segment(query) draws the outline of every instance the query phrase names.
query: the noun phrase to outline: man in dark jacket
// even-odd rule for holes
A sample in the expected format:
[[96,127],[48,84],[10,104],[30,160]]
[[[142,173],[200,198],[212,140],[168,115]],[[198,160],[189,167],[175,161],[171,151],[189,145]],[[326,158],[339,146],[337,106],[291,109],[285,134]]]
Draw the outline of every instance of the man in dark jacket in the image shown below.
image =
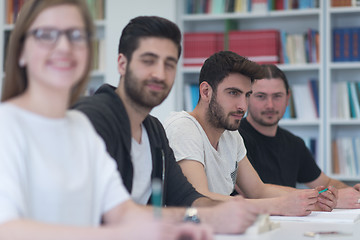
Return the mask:
[[104,84],[93,96],[82,99],[74,107],[87,115],[105,142],[109,153],[116,161],[124,183],[136,203],[147,204],[151,198],[152,191],[151,187],[152,179],[157,178],[161,179],[163,192],[163,205],[201,207],[197,209],[192,208],[187,211],[183,208],[167,208],[163,210],[164,215],[177,219],[185,218],[196,222],[199,220],[212,226],[214,231],[220,233],[242,233],[253,223],[257,215],[262,211],[246,201],[241,197],[237,197],[230,201],[220,203],[203,196],[197,192],[187,180],[175,160],[162,125],[155,117],[149,115],[150,111],[167,97],[171,89],[175,79],[177,64],[181,51],[181,32],[175,24],[165,19],[157,17],[138,17],[131,20],[122,33],[119,44],[118,69],[121,76],[119,84],[117,88]]

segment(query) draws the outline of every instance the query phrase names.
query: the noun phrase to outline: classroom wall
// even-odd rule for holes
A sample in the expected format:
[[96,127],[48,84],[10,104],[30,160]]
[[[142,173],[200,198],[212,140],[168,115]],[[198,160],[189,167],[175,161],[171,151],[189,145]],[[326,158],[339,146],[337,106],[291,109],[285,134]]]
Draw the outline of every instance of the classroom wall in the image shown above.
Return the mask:
[[[106,43],[106,74],[107,82],[116,86],[119,80],[119,75],[117,71],[117,55],[118,43],[121,32],[130,19],[142,15],[155,15],[163,17],[175,22],[176,18],[175,0],[107,0],[107,14],[106,18],[107,23],[106,26],[107,30]],[[167,99],[159,106],[153,109],[151,114],[159,118],[160,121],[164,121],[170,112],[171,111],[175,110],[175,92],[173,89]]]

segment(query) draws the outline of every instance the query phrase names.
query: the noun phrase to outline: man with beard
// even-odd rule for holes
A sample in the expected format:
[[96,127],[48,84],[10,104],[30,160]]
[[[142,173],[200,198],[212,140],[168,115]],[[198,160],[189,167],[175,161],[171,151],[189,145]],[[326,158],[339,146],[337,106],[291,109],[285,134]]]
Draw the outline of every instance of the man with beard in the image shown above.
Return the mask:
[[165,122],[164,126],[176,159],[189,182],[202,194],[217,200],[227,200],[232,198],[231,194],[236,186],[241,190],[248,201],[265,208],[272,215],[306,215],[315,210],[331,211],[336,206],[337,192],[336,188],[329,186],[330,190],[320,194],[317,192],[325,187],[298,190],[293,188],[272,185],[263,183],[249,161],[246,156],[246,150],[241,137],[237,130],[242,119],[247,109],[248,99],[252,92],[252,80],[262,78],[262,70],[259,65],[230,51],[222,51],[214,54],[208,58],[202,66],[199,78],[199,101],[192,113],[182,112],[173,113]]
[[306,184],[309,188],[313,188],[319,185],[329,185],[334,186],[339,189],[339,197],[336,208],[360,208],[360,184],[351,187],[340,181],[331,178],[321,171],[303,140],[277,125],[283,116],[289,101],[290,95],[289,85],[286,76],[279,68],[274,65],[263,65],[265,73],[264,78],[255,81],[252,88],[253,92],[249,99],[248,113],[247,117],[241,120],[239,131],[244,140],[247,151],[247,157],[259,175],[263,182],[268,183],[286,186],[295,187],[297,182]]
[[163,217],[176,220],[199,221],[210,225],[215,233],[243,233],[256,219],[257,215],[265,211],[239,197],[224,203],[212,200],[198,193],[187,180],[175,160],[163,127],[159,120],[149,114],[153,107],[157,106],[167,97],[174,83],[178,61],[181,51],[181,34],[179,28],[173,23],[163,18],[152,16],[143,16],[132,19],[124,29],[120,38],[118,60],[118,70],[121,76],[118,88],[106,84],[100,87],[93,96],[82,98],[74,107],[87,115],[98,133],[104,140],[108,151],[115,160],[124,184],[135,202],[142,205],[150,203],[152,192],[152,179],[160,179],[162,184],[162,205],[171,206],[189,206],[198,208],[171,207],[163,208],[161,212]]

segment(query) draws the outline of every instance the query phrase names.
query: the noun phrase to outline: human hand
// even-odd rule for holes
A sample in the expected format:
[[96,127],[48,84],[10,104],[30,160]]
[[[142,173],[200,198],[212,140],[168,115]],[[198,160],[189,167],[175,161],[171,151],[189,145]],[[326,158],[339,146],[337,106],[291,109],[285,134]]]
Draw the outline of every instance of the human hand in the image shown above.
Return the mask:
[[337,203],[336,208],[349,208],[351,209],[360,208],[360,201],[359,203],[360,198],[360,194],[359,190],[360,184],[356,184],[354,187],[350,187],[339,189],[339,195]]
[[319,195],[317,191],[313,189],[297,189],[297,190],[290,192],[287,194],[279,198],[279,203],[281,210],[281,215],[290,216],[304,216],[308,215],[313,211],[315,210],[315,203],[316,205],[318,195]]
[[154,240],[213,240],[213,233],[210,227],[204,224],[184,223],[177,223],[161,220],[153,219],[151,222],[147,219],[143,220],[140,218],[135,221],[124,221],[117,230],[115,235],[116,237],[110,239],[118,239],[119,235],[123,239],[136,239],[143,240],[141,239]]
[[231,199],[214,207],[210,208],[211,215],[207,218],[216,233],[231,234],[235,234],[244,233],[248,227],[252,225],[256,219],[258,214],[265,213],[264,210],[258,207],[254,204],[246,200],[241,196],[236,196]]
[[[327,191],[325,191],[319,194],[318,199],[318,203],[317,201],[315,210],[320,211],[331,211],[336,207],[338,198],[338,192],[337,188],[333,187],[334,186],[329,186]],[[325,189],[325,187],[323,186],[319,186],[314,189],[319,192],[320,191]]]

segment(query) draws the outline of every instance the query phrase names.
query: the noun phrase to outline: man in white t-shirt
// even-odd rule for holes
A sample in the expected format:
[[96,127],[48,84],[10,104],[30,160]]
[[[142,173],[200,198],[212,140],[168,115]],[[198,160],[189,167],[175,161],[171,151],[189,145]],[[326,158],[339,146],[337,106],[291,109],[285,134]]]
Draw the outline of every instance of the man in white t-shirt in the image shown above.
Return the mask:
[[232,199],[230,195],[237,186],[246,197],[259,206],[265,207],[270,214],[277,215],[306,215],[315,210],[331,211],[336,205],[337,199],[337,189],[329,185],[328,190],[319,195],[319,191],[326,187],[321,186],[315,189],[307,189],[299,190],[263,183],[247,158],[243,140],[237,131],[241,120],[247,110],[248,98],[252,92],[251,87],[253,80],[262,78],[262,71],[259,65],[244,58],[235,53],[228,51],[222,51],[214,54],[205,61],[200,73],[199,83],[200,99],[192,113],[182,112],[172,114],[165,122],[165,129],[172,149],[178,162],[190,183],[202,194],[218,200]]

